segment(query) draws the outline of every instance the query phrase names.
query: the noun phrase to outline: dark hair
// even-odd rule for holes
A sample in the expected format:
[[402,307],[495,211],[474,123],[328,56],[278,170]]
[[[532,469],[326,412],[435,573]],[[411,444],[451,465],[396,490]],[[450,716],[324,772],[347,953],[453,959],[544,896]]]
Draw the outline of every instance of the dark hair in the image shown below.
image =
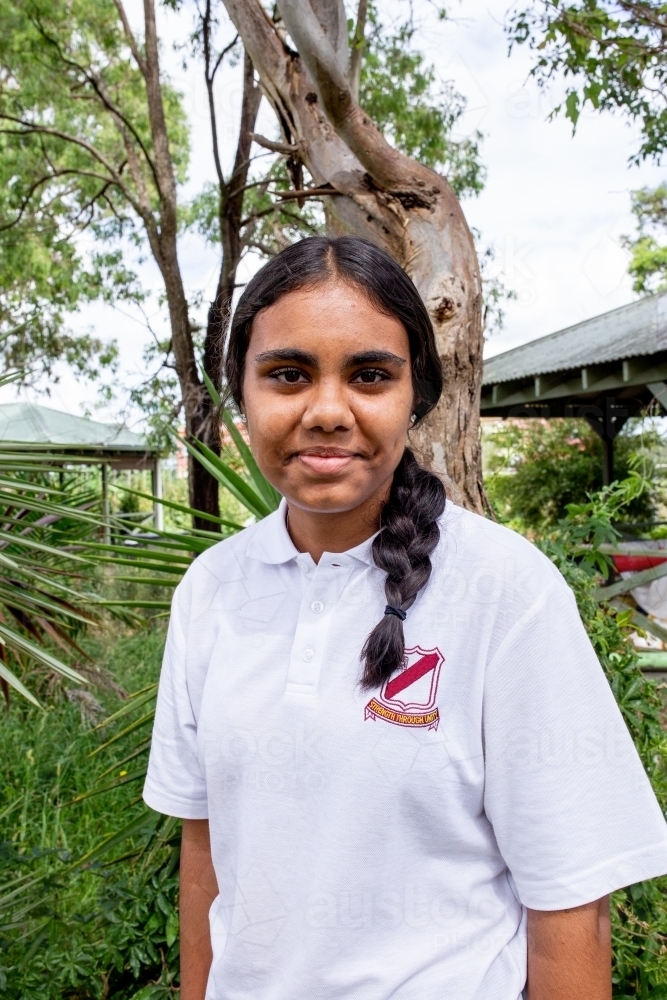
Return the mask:
[[[312,237],[290,245],[254,274],[241,295],[232,320],[225,362],[228,392],[241,408],[245,359],[255,316],[287,293],[337,277],[359,287],[380,311],[401,321],[408,335],[416,402],[413,421],[418,424],[436,404],[442,392],[443,376],[432,325],[426,307],[410,278],[388,253],[361,237],[345,236],[336,238]],[[444,510],[446,495],[441,479],[420,466],[411,450],[406,449],[394,474],[390,495],[381,512],[380,531],[374,540],[372,549],[375,564],[386,572],[385,591],[388,610],[367,638],[361,654],[366,664],[361,684],[366,688],[377,686],[403,664],[405,649],[403,619],[431,575],[431,555],[440,538],[437,520]]]

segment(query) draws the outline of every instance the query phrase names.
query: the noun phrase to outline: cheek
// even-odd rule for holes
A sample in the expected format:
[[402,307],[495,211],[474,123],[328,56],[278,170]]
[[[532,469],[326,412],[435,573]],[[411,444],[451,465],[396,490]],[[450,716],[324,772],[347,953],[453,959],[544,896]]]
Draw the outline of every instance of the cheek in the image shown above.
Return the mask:
[[272,452],[279,453],[281,447],[298,421],[299,417],[294,401],[268,392],[264,393],[251,383],[244,394],[244,409],[251,449],[257,454],[262,454],[269,459]]
[[413,394],[410,386],[407,390],[376,398],[368,397],[359,399],[355,406],[357,422],[362,430],[378,440],[389,442],[404,438],[410,426],[413,407]]

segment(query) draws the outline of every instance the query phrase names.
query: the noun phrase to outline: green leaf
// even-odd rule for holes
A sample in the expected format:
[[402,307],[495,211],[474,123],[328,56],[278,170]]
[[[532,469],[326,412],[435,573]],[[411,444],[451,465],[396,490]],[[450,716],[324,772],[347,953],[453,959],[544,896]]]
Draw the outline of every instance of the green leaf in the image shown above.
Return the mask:
[[225,526],[237,530],[242,530],[243,526],[235,523],[198,510],[182,504],[162,498],[157,498],[152,495],[126,487],[114,484],[113,488],[151,501],[189,515],[194,518],[195,517]]
[[218,482],[231,492],[249,512],[260,519],[268,515],[272,511],[258,493],[234,471],[228,466],[210,449],[200,442],[196,442],[196,447],[186,440],[183,440],[184,445],[210,473]]
[[148,830],[154,829],[160,818],[158,814],[151,810],[145,808],[140,815],[112,834],[105,838],[90,851],[80,858],[71,866],[71,870],[86,866],[126,840],[140,833],[144,833]]
[[565,101],[566,111],[566,117],[572,122],[573,126],[576,126],[579,116],[579,95],[574,91],[570,91],[567,96]]
[[223,406],[221,398],[207,373],[202,368],[202,377],[211,398],[220,411],[221,418],[233,441],[236,448],[246,467],[249,476],[257,491],[267,504],[271,510],[277,509],[281,499],[280,495],[261,473],[250,448],[246,443],[236,425],[232,415],[227,408]]
[[179,920],[178,911],[172,910],[168,915],[165,931],[165,936],[167,944],[170,947],[177,940],[179,933]]
[[77,683],[87,684],[87,680],[83,676],[43,648],[5,625],[0,624],[0,635],[10,648],[16,647],[29,654],[35,659],[64,676]]
[[0,660],[0,676],[13,688],[30,702],[37,707],[41,707],[36,699],[6,665]]

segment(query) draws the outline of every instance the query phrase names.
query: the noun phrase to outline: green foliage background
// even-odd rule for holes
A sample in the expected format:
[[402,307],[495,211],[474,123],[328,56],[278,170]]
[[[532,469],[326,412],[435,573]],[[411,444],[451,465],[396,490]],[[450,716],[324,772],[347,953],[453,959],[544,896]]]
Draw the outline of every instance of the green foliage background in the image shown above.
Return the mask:
[[[555,526],[567,514],[567,504],[584,502],[589,494],[602,489],[602,446],[599,438],[585,421],[555,419],[548,421],[530,420],[498,423],[489,427],[485,438],[486,462],[485,486],[490,500],[499,518],[518,530],[531,532]],[[629,521],[649,522],[655,518],[662,491],[655,477],[656,467],[655,455],[663,446],[657,432],[644,427],[641,421],[631,421],[615,441],[615,471],[618,479],[623,480],[638,463],[646,476],[651,476],[651,485],[627,502],[623,517]]]
[[[8,1000],[99,1000],[106,997],[122,1000],[174,994],[170,987],[178,965],[177,854],[166,852],[147,866],[135,858],[108,865],[106,857],[71,872],[72,861],[87,854],[119,826],[119,817],[128,820],[145,812],[134,783],[68,806],[77,795],[93,789],[97,776],[120,759],[121,751],[88,757],[102,743],[102,735],[90,729],[100,716],[70,691],[59,688],[44,711],[22,702],[14,702],[10,711],[0,711],[0,744],[3,749],[3,767],[0,785],[0,882],[8,876],[38,880],[27,894],[23,892],[9,922],[0,910],[0,995]],[[140,687],[157,679],[165,633],[163,624],[151,628],[118,633],[118,627],[85,644],[107,680],[95,692],[102,702],[102,715],[119,705],[113,686]],[[132,854],[132,843],[124,845],[123,855]]]
[[[667,736],[665,732],[665,698],[656,685],[642,674],[630,636],[634,628],[630,622],[632,611],[618,611],[600,602],[595,591],[609,564],[598,548],[601,544],[617,542],[619,536],[612,523],[627,516],[626,511],[651,485],[635,472],[623,482],[614,484],[583,503],[569,505],[566,517],[539,539],[538,544],[561,571],[574,592],[583,621],[663,810],[667,810]],[[650,997],[659,1000],[667,997],[667,877],[631,886],[612,895],[612,929],[614,954],[613,991],[617,998]]]

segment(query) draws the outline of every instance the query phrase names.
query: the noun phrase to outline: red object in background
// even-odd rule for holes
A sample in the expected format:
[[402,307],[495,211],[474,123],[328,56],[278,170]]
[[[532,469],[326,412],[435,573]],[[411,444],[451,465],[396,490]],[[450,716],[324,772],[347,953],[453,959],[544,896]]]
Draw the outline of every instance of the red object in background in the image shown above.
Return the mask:
[[623,555],[614,555],[613,560],[614,564],[618,572],[637,572],[653,568],[667,561],[667,557]]

